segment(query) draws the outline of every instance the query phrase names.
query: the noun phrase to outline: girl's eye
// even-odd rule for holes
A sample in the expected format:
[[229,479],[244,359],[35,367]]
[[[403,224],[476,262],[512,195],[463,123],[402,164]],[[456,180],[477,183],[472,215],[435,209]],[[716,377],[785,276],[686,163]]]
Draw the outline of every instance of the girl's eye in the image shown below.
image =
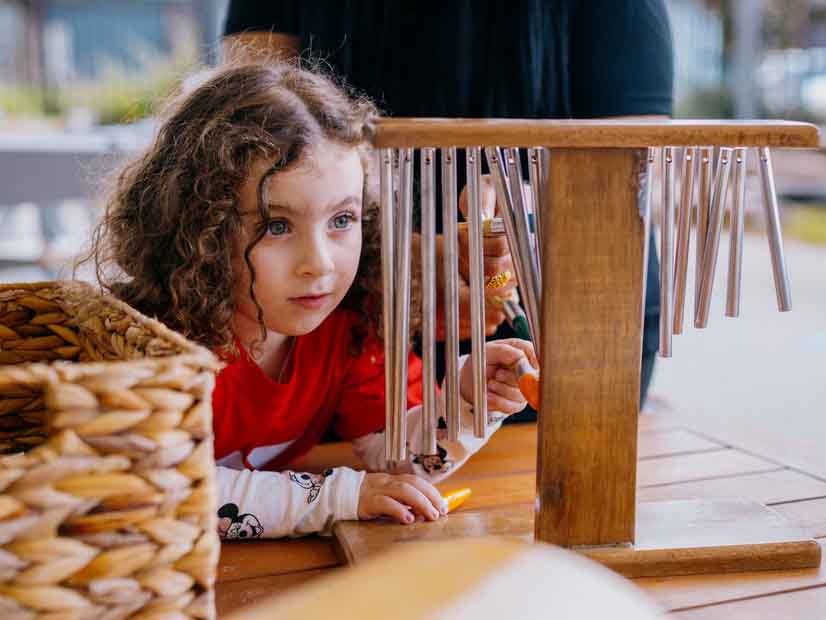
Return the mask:
[[351,226],[352,222],[356,221],[355,216],[351,213],[342,213],[335,216],[332,221],[333,228],[337,230],[346,230]]
[[267,232],[271,235],[276,236],[280,236],[285,234],[289,232],[289,228],[288,223],[284,220],[271,220],[267,225]]

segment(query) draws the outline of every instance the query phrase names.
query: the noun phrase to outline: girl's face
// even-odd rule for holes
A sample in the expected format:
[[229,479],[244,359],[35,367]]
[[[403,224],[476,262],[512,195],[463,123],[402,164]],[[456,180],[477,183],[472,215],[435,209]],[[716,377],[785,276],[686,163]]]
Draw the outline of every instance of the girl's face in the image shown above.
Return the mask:
[[[361,218],[362,212],[363,166],[357,149],[328,142],[324,142],[304,152],[302,159],[287,170],[271,175],[265,184],[264,194],[269,214],[265,235],[250,252],[250,259],[255,271],[255,295],[263,310],[263,321],[268,331],[287,336],[302,335],[314,330],[339,304],[354,281],[361,253],[362,237]],[[258,324],[257,311],[249,292],[250,276],[243,254],[260,224],[257,190],[261,177],[272,163],[263,161],[256,164],[241,189],[241,207],[244,217],[242,238],[233,267],[236,274],[235,301],[236,320],[249,325]]]

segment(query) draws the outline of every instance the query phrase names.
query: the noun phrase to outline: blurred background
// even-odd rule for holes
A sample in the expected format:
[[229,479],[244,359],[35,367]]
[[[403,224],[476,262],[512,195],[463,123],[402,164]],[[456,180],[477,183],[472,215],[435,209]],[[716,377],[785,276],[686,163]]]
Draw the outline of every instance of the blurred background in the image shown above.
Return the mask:
[[[70,275],[70,262],[82,247],[96,215],[105,174],[120,160],[145,145],[154,132],[153,109],[188,77],[218,62],[226,0],[0,0],[0,282],[51,279]],[[692,329],[674,340],[674,359],[658,361],[647,409],[675,411],[772,432],[779,428],[805,450],[821,450],[818,441],[826,438],[826,285],[826,155],[821,151],[778,151],[774,153],[794,307],[793,313],[777,313],[757,178],[750,176],[741,318],[736,320],[723,318],[724,268],[718,268],[714,312],[708,330]],[[826,128],[826,0],[668,0],[676,57],[675,116],[685,118],[780,118],[809,121]],[[728,250],[724,239],[720,264]]]

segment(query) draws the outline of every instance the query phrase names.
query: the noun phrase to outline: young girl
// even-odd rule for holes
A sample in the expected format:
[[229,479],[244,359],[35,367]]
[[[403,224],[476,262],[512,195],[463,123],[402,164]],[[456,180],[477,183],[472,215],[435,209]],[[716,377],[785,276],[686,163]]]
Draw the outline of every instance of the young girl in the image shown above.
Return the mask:
[[[463,404],[463,432],[459,442],[450,442],[440,433],[438,455],[414,455],[402,471],[379,473],[384,467],[384,358],[380,337],[381,279],[378,206],[365,195],[369,150],[365,130],[378,113],[370,102],[350,96],[328,78],[292,65],[251,65],[224,69],[174,104],[151,149],[121,172],[94,240],[98,277],[110,292],[219,354],[228,364],[218,375],[213,399],[220,533],[225,538],[279,537],[326,531],[335,520],[389,517],[408,524],[418,516],[434,521],[445,513],[444,501],[433,485],[454,470],[485,443],[503,417],[525,407],[512,367],[525,356],[536,366],[532,345],[518,339],[487,344],[488,406],[493,419],[485,439],[473,438],[471,410]],[[351,444],[371,474],[338,466],[319,475],[289,471],[289,464],[312,448],[330,425]],[[415,451],[421,432],[421,362],[410,353],[407,424],[409,444]],[[461,369],[461,393],[466,401],[472,392],[471,367],[467,364]]]

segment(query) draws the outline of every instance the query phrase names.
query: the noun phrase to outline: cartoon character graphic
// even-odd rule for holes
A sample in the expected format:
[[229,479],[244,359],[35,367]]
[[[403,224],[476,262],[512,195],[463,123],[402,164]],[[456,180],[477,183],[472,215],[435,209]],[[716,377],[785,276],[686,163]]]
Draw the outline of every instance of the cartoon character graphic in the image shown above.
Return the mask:
[[296,473],[290,471],[289,475],[290,480],[302,488],[309,491],[307,501],[308,504],[312,503],[319,495],[323,484],[328,476],[332,475],[333,469],[327,469],[322,474]]
[[447,452],[441,445],[437,444],[437,454],[429,455],[419,454],[414,456],[413,463],[421,465],[425,472],[429,474],[435,471],[448,471],[452,464],[446,460]]
[[242,540],[260,538],[263,532],[263,528],[258,518],[254,515],[249,513],[241,514],[238,506],[233,503],[226,503],[218,511],[218,530],[219,536],[223,539],[229,540],[238,539]]

